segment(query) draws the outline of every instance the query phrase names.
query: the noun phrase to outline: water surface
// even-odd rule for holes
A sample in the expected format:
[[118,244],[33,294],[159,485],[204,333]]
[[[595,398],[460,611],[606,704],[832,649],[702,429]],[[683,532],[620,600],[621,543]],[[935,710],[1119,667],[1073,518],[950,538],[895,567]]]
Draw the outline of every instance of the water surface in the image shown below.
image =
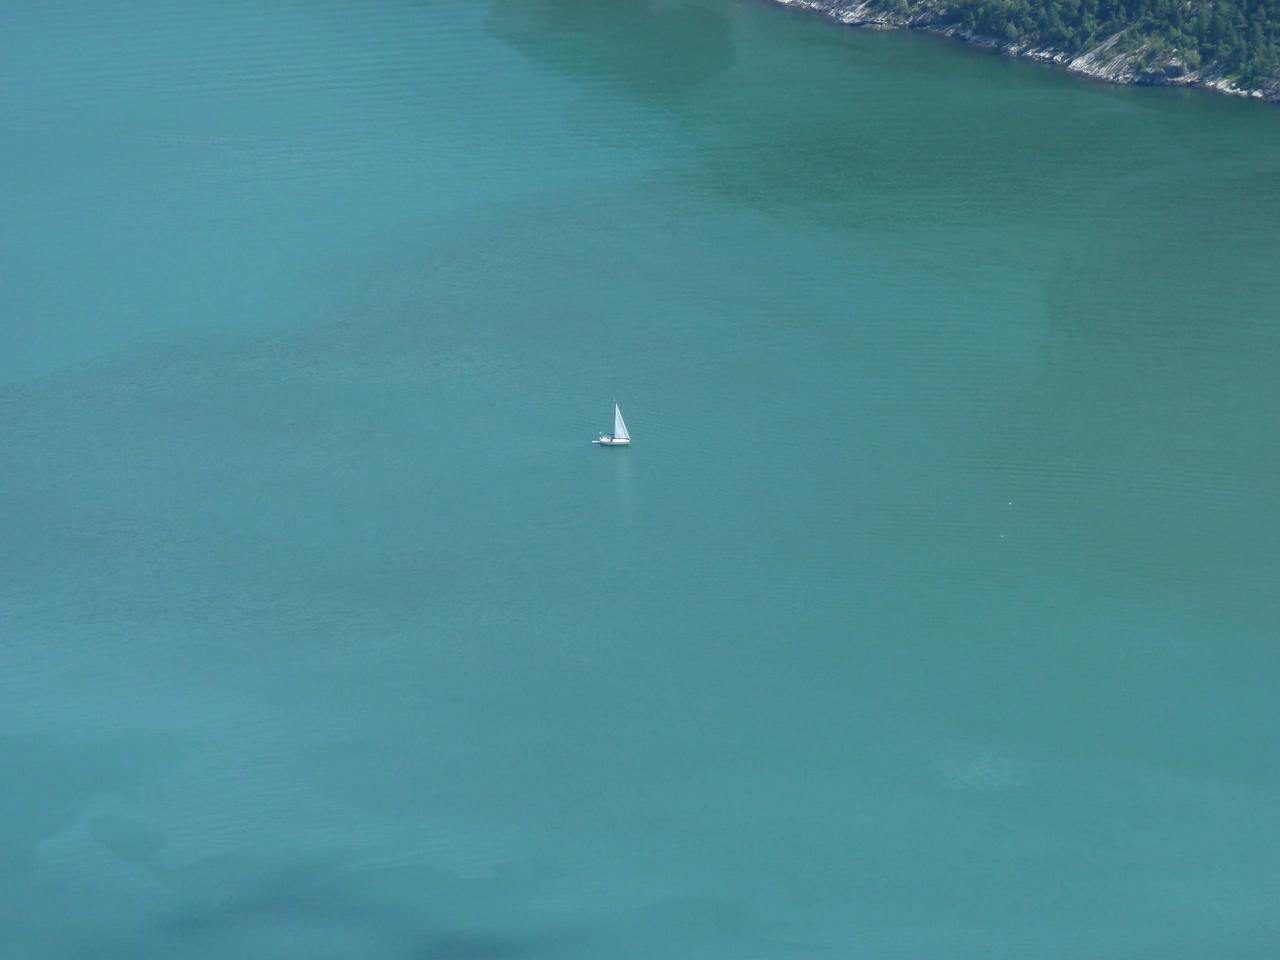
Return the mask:
[[[5,5],[0,32],[0,318],[0,919],[3,954],[31,958],[1106,958],[1271,958],[1280,946],[1280,771],[1275,763],[1277,470],[1280,111],[1202,94],[1105,87],[924,37],[860,33],[756,2],[164,3]],[[636,441],[625,451],[590,447],[617,397]]]

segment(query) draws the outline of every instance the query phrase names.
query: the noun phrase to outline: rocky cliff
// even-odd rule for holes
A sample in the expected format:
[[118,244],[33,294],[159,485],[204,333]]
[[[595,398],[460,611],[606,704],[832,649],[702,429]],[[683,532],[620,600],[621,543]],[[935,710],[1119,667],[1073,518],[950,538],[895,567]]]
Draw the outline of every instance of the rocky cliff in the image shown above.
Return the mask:
[[772,0],[786,6],[818,12],[837,22],[868,29],[915,29],[959,39],[974,45],[998,50],[1007,55],[1055,64],[1069,71],[1110,82],[1130,84],[1198,86],[1231,95],[1246,96],[1280,103],[1280,80],[1255,86],[1241,85],[1210,62],[1193,69],[1184,55],[1151,41],[1131,26],[1120,29],[1077,51],[1067,51],[1036,42],[1034,37],[1009,40],[983,35],[964,23],[947,0]]

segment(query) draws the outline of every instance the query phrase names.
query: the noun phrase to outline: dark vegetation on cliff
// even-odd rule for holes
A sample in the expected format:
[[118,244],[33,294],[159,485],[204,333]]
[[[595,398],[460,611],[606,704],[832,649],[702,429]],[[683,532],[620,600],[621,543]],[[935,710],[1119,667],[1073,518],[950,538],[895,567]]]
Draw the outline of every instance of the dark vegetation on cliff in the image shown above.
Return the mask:
[[1148,65],[1154,80],[1159,74],[1175,79],[1180,71],[1224,78],[1243,88],[1274,88],[1280,80],[1280,0],[953,0],[943,3],[922,3],[917,0],[872,0],[869,6],[910,19],[924,5],[935,13],[934,23],[954,25],[1000,41],[1059,51],[1073,55],[1095,48],[1120,34],[1118,48],[1141,51],[1138,60]]

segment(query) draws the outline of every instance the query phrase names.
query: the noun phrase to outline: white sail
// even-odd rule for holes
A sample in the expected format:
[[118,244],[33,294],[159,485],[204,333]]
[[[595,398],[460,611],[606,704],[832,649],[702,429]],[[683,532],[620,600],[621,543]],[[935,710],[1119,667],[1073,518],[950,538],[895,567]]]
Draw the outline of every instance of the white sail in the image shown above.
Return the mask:
[[615,401],[615,419],[613,435],[614,439],[629,440],[629,435],[621,413],[620,408]]

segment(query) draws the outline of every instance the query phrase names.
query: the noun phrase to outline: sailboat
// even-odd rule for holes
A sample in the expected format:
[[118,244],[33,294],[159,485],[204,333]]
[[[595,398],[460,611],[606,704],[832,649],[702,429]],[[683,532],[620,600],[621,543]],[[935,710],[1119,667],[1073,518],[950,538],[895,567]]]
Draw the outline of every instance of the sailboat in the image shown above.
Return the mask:
[[601,434],[597,440],[593,440],[592,444],[611,445],[629,445],[631,440],[618,405],[615,401],[614,429],[612,434]]

